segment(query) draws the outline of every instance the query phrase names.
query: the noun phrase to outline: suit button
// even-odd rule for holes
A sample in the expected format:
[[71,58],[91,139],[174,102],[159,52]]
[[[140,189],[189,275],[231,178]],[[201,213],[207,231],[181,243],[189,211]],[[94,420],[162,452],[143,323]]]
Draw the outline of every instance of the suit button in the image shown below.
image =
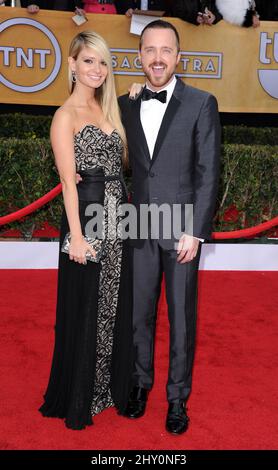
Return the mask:
[[153,172],[149,172],[149,176],[153,178],[155,175],[155,173]]

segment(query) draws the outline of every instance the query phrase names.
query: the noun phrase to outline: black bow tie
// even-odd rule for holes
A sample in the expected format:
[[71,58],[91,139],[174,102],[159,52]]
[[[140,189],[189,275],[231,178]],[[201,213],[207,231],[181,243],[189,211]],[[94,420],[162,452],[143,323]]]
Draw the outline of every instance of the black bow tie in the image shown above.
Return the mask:
[[166,90],[159,92],[154,92],[147,88],[144,88],[142,94],[142,101],[147,101],[151,99],[156,99],[163,103],[166,103],[167,97],[167,92]]

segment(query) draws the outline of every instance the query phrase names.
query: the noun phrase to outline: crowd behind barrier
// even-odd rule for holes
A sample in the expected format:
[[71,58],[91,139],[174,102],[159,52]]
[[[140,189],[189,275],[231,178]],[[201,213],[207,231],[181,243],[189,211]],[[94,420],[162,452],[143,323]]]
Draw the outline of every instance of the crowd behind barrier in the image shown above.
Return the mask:
[[[177,74],[189,85],[212,93],[217,99],[221,113],[277,113],[278,105],[277,56],[276,52],[277,40],[277,22],[262,22],[259,28],[241,28],[220,20],[216,26],[197,26],[173,17],[170,22],[177,27],[181,38],[181,60],[177,68]],[[76,25],[72,19],[76,20],[78,16],[69,11],[42,10],[37,14],[29,14],[25,8],[1,7],[0,11],[1,23],[1,65],[0,90],[2,103],[28,105],[59,106],[66,99],[67,93],[64,83],[68,68],[60,63],[61,57],[67,54],[68,46],[76,31]],[[87,14],[88,21],[80,25],[79,30],[93,30],[104,36],[113,54],[113,66],[118,95],[125,94],[132,81],[143,82],[143,77],[137,51],[137,36],[130,33],[130,20],[123,15],[101,15]]]
[[163,11],[166,16],[172,16],[180,18],[187,22],[197,25],[204,24],[213,25],[223,19],[229,23],[244,27],[256,27],[260,26],[260,20],[269,21],[278,21],[278,0],[184,0],[94,0],[52,0],[48,1],[40,0],[0,0],[0,6],[13,6],[27,8],[28,12],[34,14],[38,13],[40,9],[44,9],[66,11],[75,11],[80,15],[84,15],[87,13],[114,14],[124,14],[129,18],[137,10],[142,10]]

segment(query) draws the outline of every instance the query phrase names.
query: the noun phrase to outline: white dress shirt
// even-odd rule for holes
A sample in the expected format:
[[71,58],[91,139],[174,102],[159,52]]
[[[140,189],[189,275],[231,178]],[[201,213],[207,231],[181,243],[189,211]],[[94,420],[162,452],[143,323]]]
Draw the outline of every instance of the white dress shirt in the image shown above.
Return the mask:
[[[159,91],[167,90],[167,99],[165,104],[156,99],[151,99],[146,101],[142,101],[141,104],[140,114],[141,122],[144,131],[150,155],[151,159],[152,158],[159,130],[166,110],[173,93],[177,80],[175,75],[172,80],[166,87]],[[205,240],[194,237],[202,242]],[[146,87],[150,89],[147,84]]]
[[[166,110],[173,93],[177,80],[175,76],[174,76],[171,82],[164,88],[160,91],[167,90],[167,100],[165,104],[156,99],[151,99],[147,101],[142,101],[141,104],[140,116],[142,125],[148,145],[150,156],[152,158],[155,145],[160,127]],[[149,88],[148,86],[145,87]]]

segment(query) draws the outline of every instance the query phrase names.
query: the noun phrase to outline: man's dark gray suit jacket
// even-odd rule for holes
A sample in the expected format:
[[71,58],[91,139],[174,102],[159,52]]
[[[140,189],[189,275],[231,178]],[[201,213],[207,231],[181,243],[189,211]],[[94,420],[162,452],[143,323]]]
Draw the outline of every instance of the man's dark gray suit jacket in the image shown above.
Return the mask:
[[[132,203],[138,208],[140,204],[148,204],[155,203],[159,205],[164,203],[173,204],[193,204],[194,217],[193,222],[193,236],[210,240],[218,187],[220,152],[220,127],[217,101],[213,95],[187,85],[178,78],[174,91],[166,110],[158,135],[153,155],[151,160],[140,118],[141,99],[130,100],[128,95],[120,96],[119,101],[123,123],[126,130],[129,152],[129,157],[132,170]],[[159,244],[166,249],[174,249],[173,240],[166,240],[160,237]]]

